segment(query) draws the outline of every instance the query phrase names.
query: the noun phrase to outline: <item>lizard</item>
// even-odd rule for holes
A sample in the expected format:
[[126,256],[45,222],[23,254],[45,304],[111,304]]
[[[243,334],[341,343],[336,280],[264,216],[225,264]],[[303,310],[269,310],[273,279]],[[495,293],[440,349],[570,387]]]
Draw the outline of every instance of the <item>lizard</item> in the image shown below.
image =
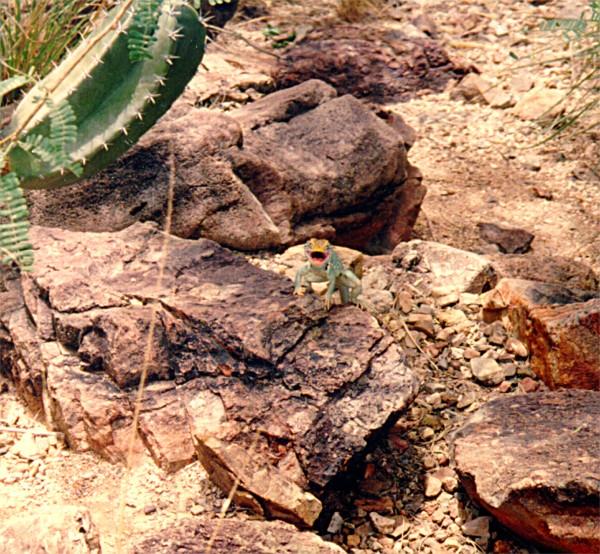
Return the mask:
[[299,269],[295,278],[294,295],[303,296],[307,290],[302,286],[306,283],[310,285],[317,282],[327,282],[328,286],[325,296],[325,306],[328,311],[332,304],[332,296],[335,290],[339,290],[342,304],[350,302],[359,304],[358,297],[362,291],[362,285],[360,280],[350,269],[346,268],[328,240],[312,238],[304,245],[304,250],[308,263]]

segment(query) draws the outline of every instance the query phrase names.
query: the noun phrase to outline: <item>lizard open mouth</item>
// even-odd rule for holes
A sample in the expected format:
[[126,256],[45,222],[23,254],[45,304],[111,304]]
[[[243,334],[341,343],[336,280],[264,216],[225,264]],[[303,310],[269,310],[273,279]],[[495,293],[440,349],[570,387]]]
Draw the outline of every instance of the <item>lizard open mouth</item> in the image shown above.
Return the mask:
[[330,254],[326,252],[316,251],[314,251],[309,254],[311,263],[315,265],[321,265],[327,261],[330,256]]

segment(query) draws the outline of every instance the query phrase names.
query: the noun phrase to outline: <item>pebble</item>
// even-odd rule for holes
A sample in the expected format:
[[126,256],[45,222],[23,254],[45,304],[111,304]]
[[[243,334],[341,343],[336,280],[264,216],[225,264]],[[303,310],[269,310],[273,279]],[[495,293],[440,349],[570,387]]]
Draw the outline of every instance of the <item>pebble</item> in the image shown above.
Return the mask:
[[487,386],[495,386],[500,384],[504,379],[504,372],[501,366],[496,361],[491,358],[484,357],[480,357],[470,360],[470,365],[473,375],[477,381]]
[[377,531],[385,535],[389,535],[395,530],[397,526],[396,521],[394,518],[383,516],[375,512],[370,512],[369,517],[373,525]]
[[507,351],[513,354],[518,357],[525,358],[529,355],[527,347],[520,341],[514,337],[509,337],[506,342],[505,347]]
[[157,511],[157,507],[155,505],[151,504],[147,505],[146,504],[143,508],[143,513],[146,515],[150,515],[156,512]]
[[436,477],[432,474],[426,474],[424,481],[424,493],[426,497],[430,498],[438,496],[442,490],[442,481]]
[[327,532],[334,534],[339,532],[342,528],[343,523],[343,519],[339,512],[334,512],[334,513],[327,528]]
[[466,522],[462,525],[462,530],[465,535],[473,537],[489,538],[489,526],[491,521],[491,517],[487,516],[480,516],[470,521]]

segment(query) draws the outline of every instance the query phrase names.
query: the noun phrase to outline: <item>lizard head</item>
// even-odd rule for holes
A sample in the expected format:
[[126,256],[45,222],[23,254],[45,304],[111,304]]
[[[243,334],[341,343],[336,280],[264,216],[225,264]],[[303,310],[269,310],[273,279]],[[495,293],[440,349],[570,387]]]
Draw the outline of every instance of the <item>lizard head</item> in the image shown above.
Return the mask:
[[332,247],[328,240],[312,238],[304,246],[306,256],[311,265],[318,267],[325,266],[331,257]]

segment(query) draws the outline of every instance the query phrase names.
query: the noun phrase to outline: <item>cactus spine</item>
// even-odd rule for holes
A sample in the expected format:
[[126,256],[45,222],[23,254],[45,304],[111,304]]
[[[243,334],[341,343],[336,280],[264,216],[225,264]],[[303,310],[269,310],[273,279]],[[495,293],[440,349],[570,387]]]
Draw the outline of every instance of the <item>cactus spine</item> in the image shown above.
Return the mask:
[[18,177],[22,187],[48,189],[71,184],[104,168],[123,154],[163,115],[182,92],[195,73],[204,52],[205,30],[196,12],[181,0],[122,0],[58,67],[34,87],[20,103],[5,134],[17,138],[8,152],[8,169]]

